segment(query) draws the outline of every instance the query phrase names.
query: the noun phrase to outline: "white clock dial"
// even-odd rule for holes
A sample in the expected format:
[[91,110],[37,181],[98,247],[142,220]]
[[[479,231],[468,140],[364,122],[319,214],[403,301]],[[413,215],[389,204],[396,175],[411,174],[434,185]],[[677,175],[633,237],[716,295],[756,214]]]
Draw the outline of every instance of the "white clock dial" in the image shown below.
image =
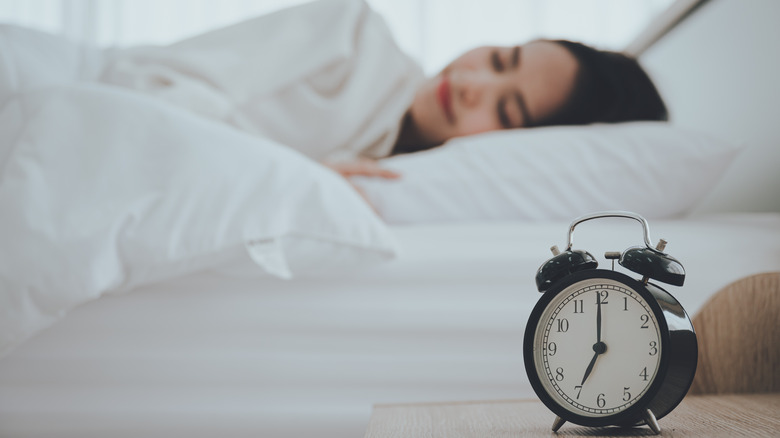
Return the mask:
[[545,390],[558,404],[579,415],[594,417],[613,415],[630,407],[645,394],[653,381],[659,368],[662,347],[659,325],[653,312],[641,295],[621,282],[605,278],[595,278],[578,282],[566,288],[553,298],[540,317],[534,339],[534,360],[537,374]]

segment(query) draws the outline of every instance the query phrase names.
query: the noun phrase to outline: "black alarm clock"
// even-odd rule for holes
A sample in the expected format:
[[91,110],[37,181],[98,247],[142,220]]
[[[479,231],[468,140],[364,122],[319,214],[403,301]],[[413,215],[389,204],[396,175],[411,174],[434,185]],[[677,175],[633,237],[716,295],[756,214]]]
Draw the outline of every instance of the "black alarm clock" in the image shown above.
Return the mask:
[[[679,261],[664,252],[666,242],[662,239],[656,247],[652,245],[647,221],[638,214],[627,212],[602,212],[576,218],[570,225],[566,250],[561,252],[553,245],[553,258],[542,264],[536,275],[537,288],[543,294],[531,313],[525,331],[523,352],[526,371],[534,390],[544,404],[557,416],[552,427],[555,432],[566,422],[595,427],[614,425],[628,427],[646,424],[657,434],[661,432],[657,421],[677,406],[690,388],[697,366],[697,340],[691,320],[681,305],[673,296],[650,280],[681,287],[685,281],[685,271]],[[613,217],[633,219],[641,223],[644,233],[644,246],[631,247],[623,252],[607,252],[604,257],[612,261],[612,269],[599,269],[595,257],[586,251],[572,249],[574,228],[580,223],[595,219]],[[614,269],[614,259],[624,268],[640,275],[636,279]]]

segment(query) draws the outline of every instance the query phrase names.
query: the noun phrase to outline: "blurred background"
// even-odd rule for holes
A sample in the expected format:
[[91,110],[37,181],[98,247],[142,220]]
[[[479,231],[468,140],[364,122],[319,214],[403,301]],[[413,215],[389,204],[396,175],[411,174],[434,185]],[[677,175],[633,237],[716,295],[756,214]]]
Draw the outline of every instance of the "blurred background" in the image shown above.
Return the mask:
[[[463,51],[476,46],[488,44],[514,44],[541,37],[570,39],[584,42],[603,49],[621,50],[641,31],[654,16],[664,10],[674,0],[368,0],[369,4],[384,16],[402,48],[419,61],[427,73],[434,73]],[[31,27],[63,35],[72,39],[103,46],[161,45],[286,7],[308,2],[301,0],[0,0],[0,21]]]

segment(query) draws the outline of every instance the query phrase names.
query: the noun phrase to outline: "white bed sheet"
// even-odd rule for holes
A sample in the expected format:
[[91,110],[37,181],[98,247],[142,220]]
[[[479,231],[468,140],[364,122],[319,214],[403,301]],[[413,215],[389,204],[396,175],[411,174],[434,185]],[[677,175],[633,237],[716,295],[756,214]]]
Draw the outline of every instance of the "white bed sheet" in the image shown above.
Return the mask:
[[[215,273],[203,273],[97,300],[75,310],[60,322],[0,359],[0,436],[114,437],[161,436],[213,437],[363,437],[373,403],[502,399],[534,397],[523,368],[521,350],[525,321],[539,295],[534,284],[535,270],[548,258],[550,245],[565,246],[568,222],[541,224],[509,223],[411,226],[394,228],[403,252],[398,260],[349,277],[325,276],[288,281],[269,278],[234,278]],[[780,270],[780,214],[756,214],[651,222],[651,236],[669,240],[668,252],[679,259],[688,270],[685,287],[666,287],[693,315],[711,295],[730,282],[754,273]],[[575,230],[574,247],[588,250],[601,259],[605,250],[621,250],[643,242],[637,222],[611,219],[584,223]]]

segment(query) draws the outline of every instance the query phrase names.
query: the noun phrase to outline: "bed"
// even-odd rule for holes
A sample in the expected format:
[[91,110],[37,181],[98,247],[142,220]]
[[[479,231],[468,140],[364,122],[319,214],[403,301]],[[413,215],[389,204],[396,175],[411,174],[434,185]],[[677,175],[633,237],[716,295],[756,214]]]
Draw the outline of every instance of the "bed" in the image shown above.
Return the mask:
[[[510,399],[534,397],[522,366],[521,345],[525,321],[538,296],[532,277],[553,244],[563,245],[568,222],[538,224],[516,223],[400,226],[394,228],[404,254],[397,260],[351,276],[316,276],[295,281],[235,277],[216,272],[204,272],[93,301],[72,311],[63,321],[19,347],[0,363],[0,428],[5,436],[118,436],[312,436],[331,437],[362,436],[374,403]],[[705,218],[651,222],[651,232],[670,241],[668,251],[684,263],[688,277],[684,288],[668,287],[693,316],[710,296],[733,280],[780,267],[780,214],[731,214]],[[578,246],[597,254],[639,243],[640,229],[634,224],[608,220],[585,225],[577,236]],[[717,253],[718,257],[702,258],[701,253]]]
[[[290,166],[262,186],[297,195],[258,202],[235,194],[235,188],[258,186],[253,176],[234,184],[229,198],[218,169],[240,169],[240,160],[225,161],[203,149],[201,161],[191,162],[206,183],[192,187],[146,178],[152,192],[164,194],[134,208],[105,237],[118,247],[70,254],[32,254],[64,265],[62,272],[35,287],[75,291],[79,298],[38,317],[39,323],[0,358],[0,436],[104,437],[108,436],[362,437],[374,403],[513,399],[535,397],[522,366],[521,346],[525,321],[539,295],[533,282],[536,269],[549,258],[551,245],[563,246],[573,213],[587,206],[610,209],[613,205],[578,195],[577,186],[556,187],[567,193],[543,192],[573,201],[545,204],[534,198],[510,212],[514,220],[499,220],[505,210],[484,210],[486,215],[446,223],[429,211],[419,217],[393,217],[389,228],[373,220],[358,195],[338,195],[352,188],[297,157],[269,146],[270,166],[283,162]],[[776,166],[777,156],[766,139],[777,139],[777,131],[749,131],[758,146],[738,155],[730,149],[713,157],[706,173],[682,161],[683,172],[672,172],[662,160],[640,162],[662,178],[637,180],[634,188],[649,195],[641,197],[624,186],[610,198],[643,214],[663,212],[662,217],[650,217],[651,235],[668,241],[667,251],[686,266],[686,286],[667,288],[693,317],[716,292],[739,278],[780,269],[780,217],[776,199],[777,175],[752,175],[755,157],[768,157],[763,166]],[[32,105],[38,123],[60,114],[77,114],[72,105],[89,103],[92,115],[72,118],[55,134],[83,147],[97,140],[81,138],[71,128],[99,117],[107,132],[125,128],[129,145],[139,145],[137,132],[124,127],[127,119],[101,110],[120,98],[145,109],[162,141],[228,139],[252,158],[258,148],[245,134],[226,134],[215,127],[110,89],[82,85],[62,91],[42,105],[37,94],[18,107],[21,115]],[[602,254],[641,243],[638,225],[611,219],[591,222],[578,229],[576,247],[589,250],[608,268]],[[282,206],[296,221],[251,228],[225,220],[206,221],[210,207],[198,211],[197,196],[217,200],[235,217]],[[648,63],[668,91],[674,84],[671,64],[662,61],[675,46],[662,50],[674,35],[675,29],[647,50]],[[172,215],[157,212],[149,222],[139,219],[173,193],[191,201],[176,208],[192,209],[203,222],[181,223]],[[383,209],[391,202],[408,202],[409,188],[401,196],[366,183],[365,188]],[[76,281],[67,273],[78,272],[79,264],[104,259],[103,276]],[[678,109],[681,124],[729,137],[715,126]],[[736,2],[714,0],[698,7],[688,22],[704,13],[736,7]],[[147,251],[159,247],[160,229],[185,230],[166,237],[166,251]],[[448,212],[453,204],[438,205],[421,196],[416,204]],[[148,237],[148,246],[126,246],[126,237]],[[280,263],[280,254],[309,256],[294,264]],[[217,240],[231,243],[227,250],[204,254]],[[580,131],[555,131],[550,138],[581,137]],[[349,220],[329,207],[328,199],[351,213]],[[184,122],[199,129],[183,134],[173,128]],[[246,266],[258,264],[275,275],[261,275]],[[538,169],[537,193],[550,172]],[[327,221],[305,221],[313,209]],[[651,197],[647,187],[671,184]],[[243,247],[236,242],[247,234],[253,238]],[[750,187],[732,181],[749,176]],[[699,210],[684,212],[695,199]],[[697,142],[695,159],[700,162],[702,149]],[[607,158],[587,164],[603,167]],[[96,293],[108,285],[112,293]],[[73,181],[63,179],[64,191]]]

